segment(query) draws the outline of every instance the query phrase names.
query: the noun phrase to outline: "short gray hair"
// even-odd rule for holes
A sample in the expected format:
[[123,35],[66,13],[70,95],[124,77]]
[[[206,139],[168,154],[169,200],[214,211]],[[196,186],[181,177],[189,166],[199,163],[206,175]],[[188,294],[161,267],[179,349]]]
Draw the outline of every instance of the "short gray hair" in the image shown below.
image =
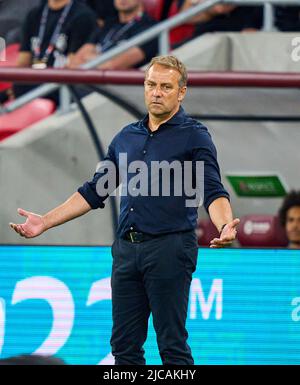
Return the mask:
[[179,87],[183,87],[187,85],[187,71],[185,66],[177,57],[170,55],[167,55],[163,56],[157,56],[153,58],[146,69],[145,74],[145,76],[147,76],[149,71],[152,66],[156,64],[174,69],[175,69],[180,73],[181,77],[179,81]]

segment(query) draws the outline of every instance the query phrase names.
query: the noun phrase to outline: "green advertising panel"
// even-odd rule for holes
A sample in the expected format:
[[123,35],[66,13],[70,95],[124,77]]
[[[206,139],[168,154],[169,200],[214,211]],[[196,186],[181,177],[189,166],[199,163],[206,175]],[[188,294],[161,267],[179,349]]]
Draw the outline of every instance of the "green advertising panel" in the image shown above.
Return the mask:
[[277,175],[226,175],[227,178],[237,196],[242,197],[266,197],[271,198],[282,197],[286,195],[286,191],[280,177]]

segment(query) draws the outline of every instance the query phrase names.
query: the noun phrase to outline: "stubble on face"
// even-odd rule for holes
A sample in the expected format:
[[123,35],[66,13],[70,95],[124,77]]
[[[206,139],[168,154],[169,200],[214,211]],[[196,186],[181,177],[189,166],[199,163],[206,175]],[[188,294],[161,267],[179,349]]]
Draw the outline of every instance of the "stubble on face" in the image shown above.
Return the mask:
[[145,83],[145,103],[150,114],[157,118],[163,118],[177,111],[180,105],[180,92],[179,81],[181,76],[179,72],[175,69],[164,66],[155,63],[149,70],[146,76]]

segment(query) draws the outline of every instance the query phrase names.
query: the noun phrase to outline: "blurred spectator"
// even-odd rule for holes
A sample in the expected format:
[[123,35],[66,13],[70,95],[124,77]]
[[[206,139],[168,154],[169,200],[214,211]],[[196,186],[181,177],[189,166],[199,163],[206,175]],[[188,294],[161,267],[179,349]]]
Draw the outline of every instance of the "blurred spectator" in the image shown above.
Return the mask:
[[[53,67],[60,68],[65,67],[67,61],[87,40],[90,35],[97,27],[96,16],[88,6],[77,0],[40,0],[40,5],[32,9],[28,14],[24,21],[23,26],[21,46],[17,64],[18,67],[31,67],[37,69],[43,69],[49,67]],[[38,86],[38,85],[15,84],[13,88],[14,97],[18,97]],[[0,102],[5,102],[9,97],[11,100],[11,92],[7,90],[6,95],[0,95]],[[57,103],[58,97],[57,91],[49,97]]]
[[68,57],[74,53],[86,42],[88,37],[96,27],[96,18],[93,12],[84,4],[77,0],[48,0],[30,11],[23,24],[22,38],[18,66],[23,67],[43,68],[50,67],[64,67]]
[[[195,29],[194,18],[192,18],[184,23],[172,29],[171,30],[169,35],[171,48],[174,49],[193,38],[195,33]],[[179,12],[187,10],[190,6],[187,1],[177,0],[172,2],[168,12],[168,17],[172,17],[178,14]]]
[[275,8],[275,25],[280,31],[289,32],[300,31],[300,6],[278,6],[276,7]]
[[5,39],[7,45],[20,42],[21,36],[20,30],[25,17],[29,10],[38,5],[39,5],[41,0],[22,0],[22,6],[20,6],[20,0],[0,0],[0,37]]
[[[114,0],[115,7],[118,11],[118,17],[108,20],[104,27],[95,31],[90,38],[89,42],[82,47],[71,60],[69,67],[75,68],[93,59],[112,48],[146,30],[156,23],[144,12],[142,0]],[[102,69],[125,69],[133,67],[138,67],[150,61],[152,57],[156,55],[158,50],[157,38],[139,46],[134,47],[119,55],[98,67]]]
[[279,216],[281,224],[285,229],[287,237],[289,241],[288,248],[295,249],[300,249],[300,191],[291,191],[285,198],[279,211]]
[[95,12],[97,16],[98,23],[100,27],[103,27],[106,21],[112,18],[116,18],[118,14],[118,13],[114,5],[114,1],[112,0],[100,0],[102,1],[96,0],[86,0],[86,2]]
[[[204,11],[193,17],[189,22],[196,25],[195,32],[195,36],[198,36],[208,32],[226,32],[249,31],[259,30],[261,28],[263,19],[263,6],[237,6],[226,4],[220,4],[212,7],[208,10]],[[181,5],[180,11],[183,11],[204,1],[202,0],[178,0]]]

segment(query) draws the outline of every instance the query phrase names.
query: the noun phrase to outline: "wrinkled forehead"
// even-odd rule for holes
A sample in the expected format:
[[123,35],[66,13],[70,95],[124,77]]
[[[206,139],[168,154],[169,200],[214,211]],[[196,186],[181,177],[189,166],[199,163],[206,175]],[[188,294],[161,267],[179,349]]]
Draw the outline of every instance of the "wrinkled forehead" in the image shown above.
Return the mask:
[[174,68],[167,66],[158,64],[154,64],[146,73],[145,80],[148,81],[153,81],[157,83],[177,83],[181,80],[181,75],[179,71],[175,68]]

